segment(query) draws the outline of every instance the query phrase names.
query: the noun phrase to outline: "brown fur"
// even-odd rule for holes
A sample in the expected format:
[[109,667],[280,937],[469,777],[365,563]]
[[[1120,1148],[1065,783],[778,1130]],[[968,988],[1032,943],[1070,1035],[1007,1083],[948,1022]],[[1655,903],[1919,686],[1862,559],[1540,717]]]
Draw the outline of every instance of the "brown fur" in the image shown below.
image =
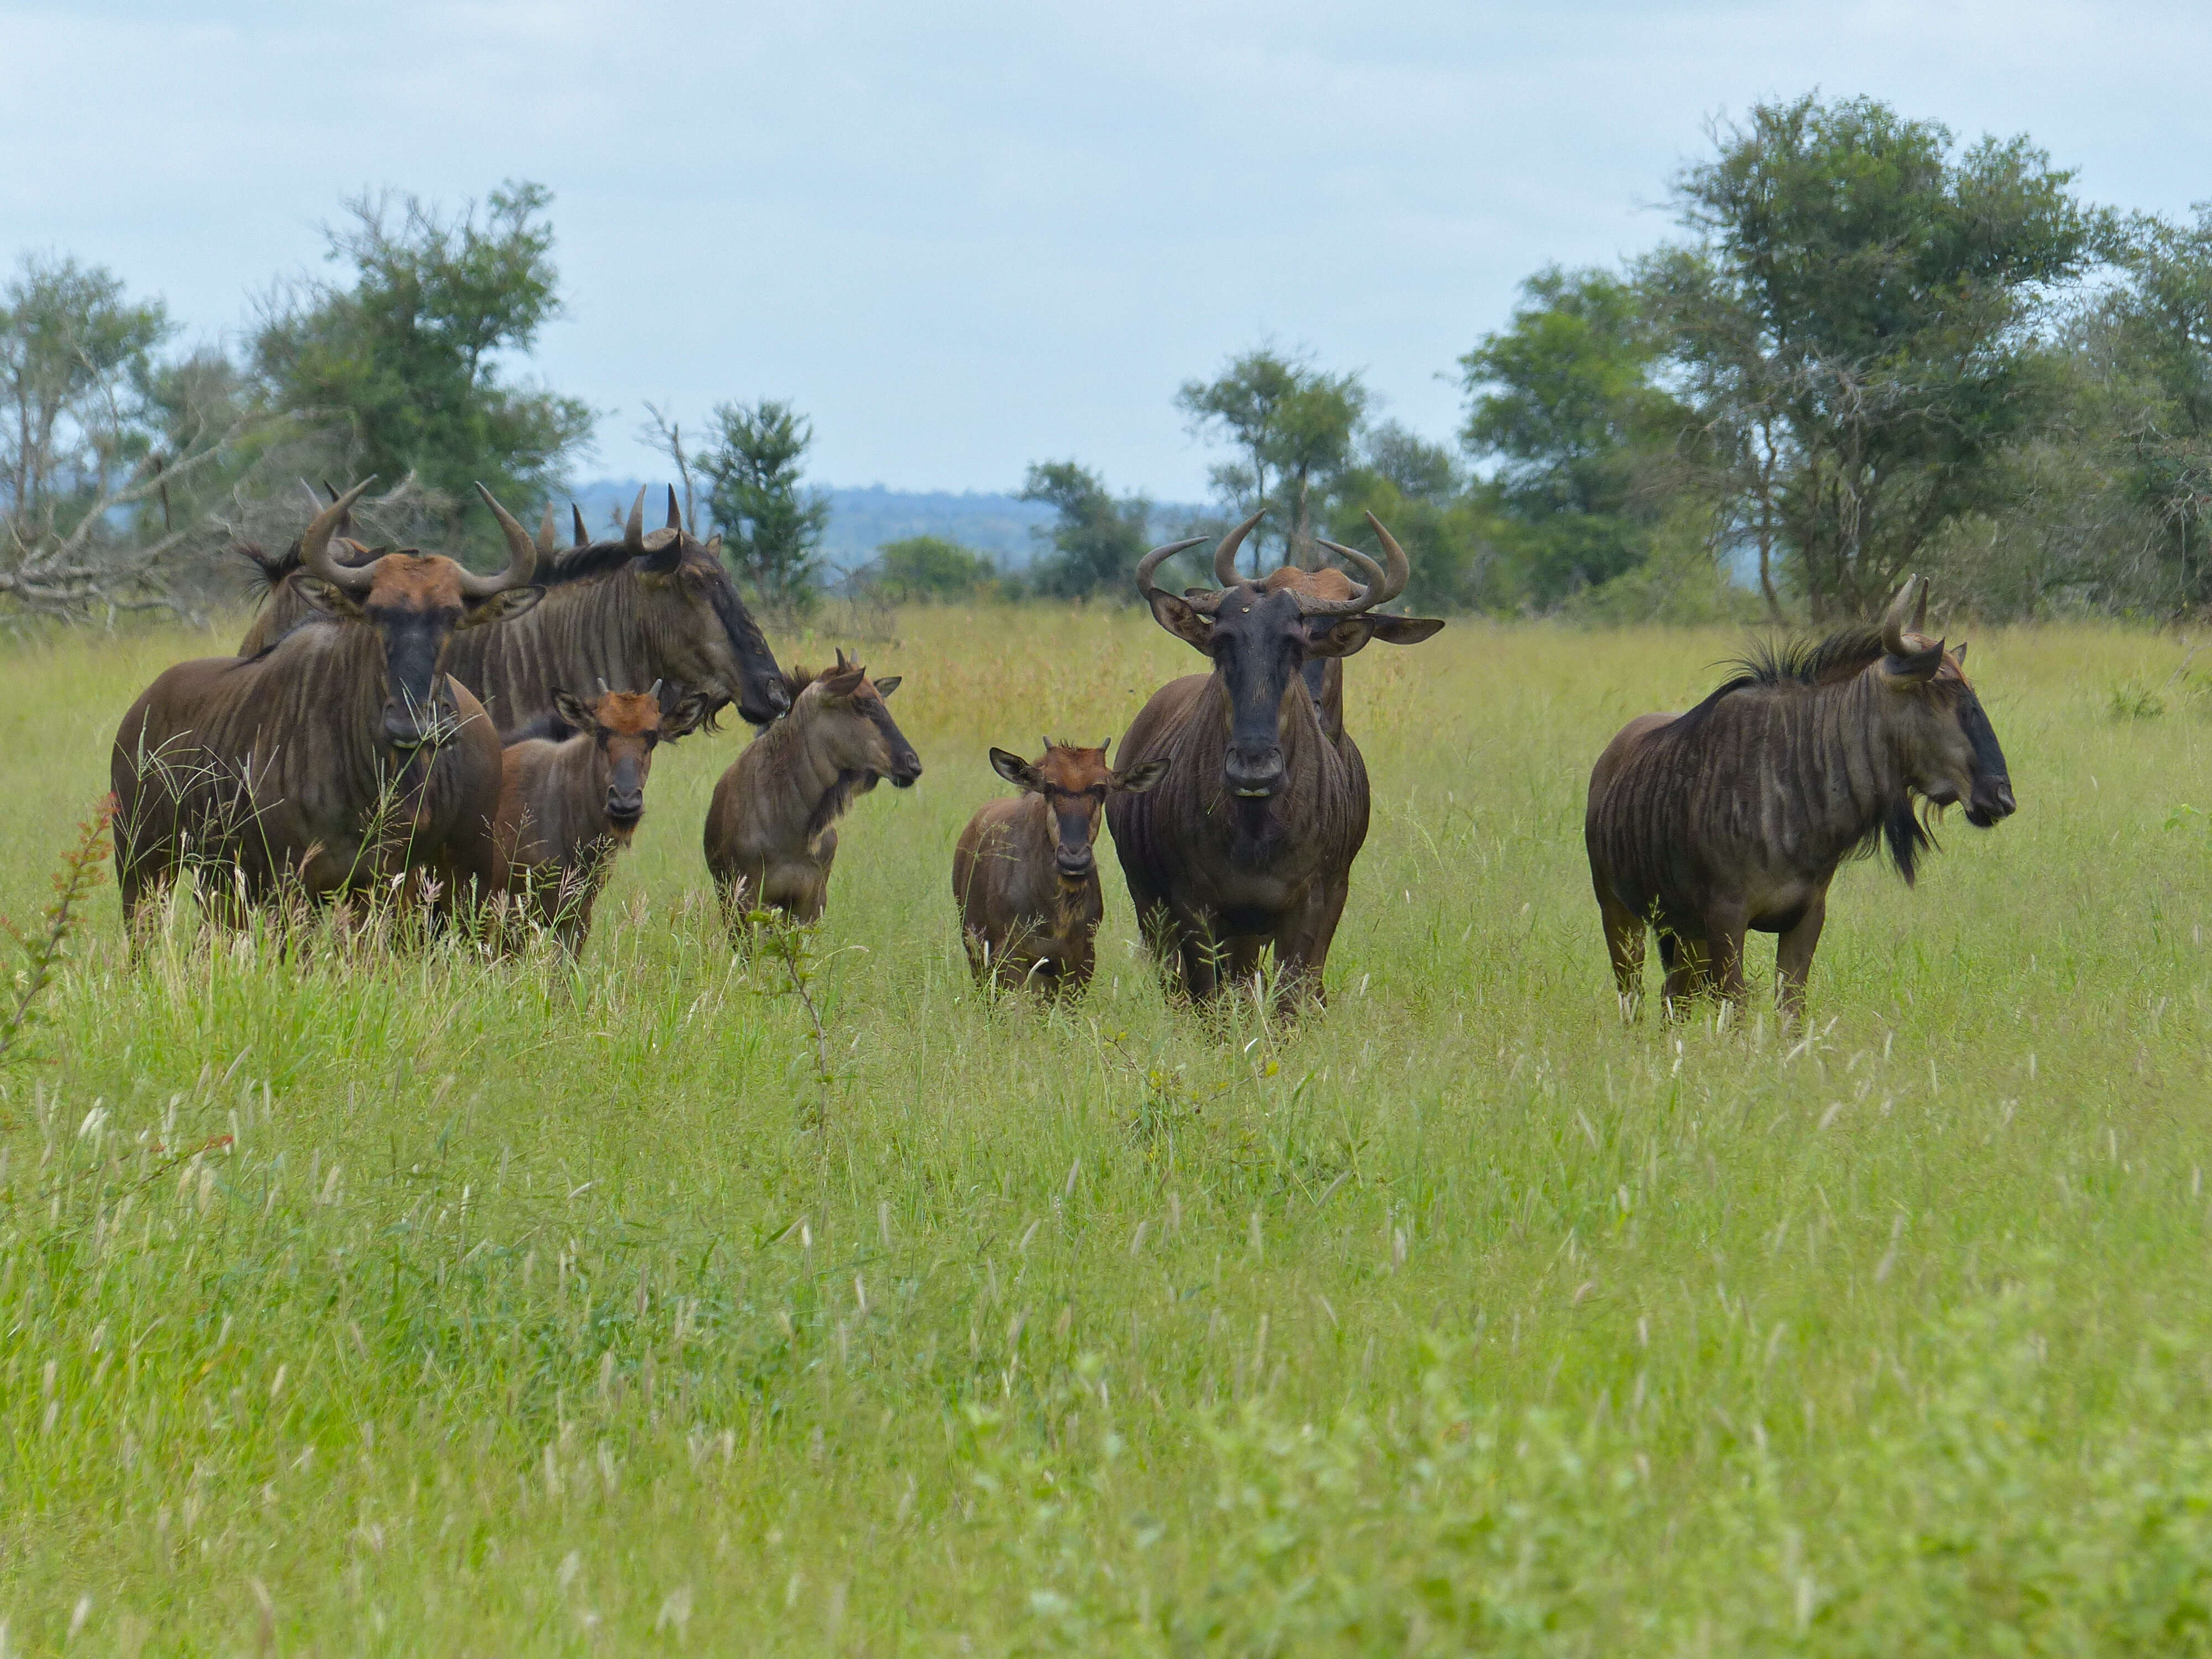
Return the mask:
[[989,751],[994,769],[1024,793],[988,803],[975,814],[955,847],[953,884],[971,967],[979,981],[991,976],[1007,989],[1023,986],[1050,996],[1087,986],[1095,963],[1094,936],[1103,917],[1103,897],[1092,850],[1109,797],[1116,791],[1143,793],[1166,771],[1167,762],[1159,758],[1124,774],[1108,766],[1106,745],[1087,748],[1048,743],[1043,758],[1033,764],[1002,749]]
[[[1213,672],[1176,679],[1154,694],[1123,738],[1124,764],[1167,759],[1170,769],[1150,793],[1113,797],[1106,813],[1134,906],[1172,987],[1200,1001],[1215,995],[1224,981],[1249,982],[1267,947],[1274,947],[1283,1006],[1322,996],[1325,964],[1369,820],[1369,787],[1363,757],[1343,726],[1341,663],[1371,641],[1411,644],[1432,635],[1441,622],[1369,613],[1332,619],[1303,617],[1296,603],[1301,594],[1346,598],[1356,590],[1341,572],[1285,569],[1228,591],[1212,614],[1156,591],[1149,596],[1158,622],[1214,660]],[[1267,795],[1236,793],[1230,774],[1249,755],[1280,763]]]
[[[659,680],[708,694],[710,724],[716,711],[734,703],[746,719],[760,724],[781,712],[781,678],[771,653],[720,562],[719,535],[702,542],[678,526],[638,537],[584,544],[548,556],[537,574],[546,601],[517,627],[458,641],[449,665],[454,675],[480,696],[502,732],[514,733],[550,717],[555,685],[645,684]],[[299,586],[303,577],[296,546],[278,560],[251,555],[262,568],[270,595],[241,642],[240,654],[255,655],[315,616]]]
[[588,936],[593,907],[617,854],[629,845],[641,818],[655,747],[691,732],[703,720],[705,698],[696,692],[676,701],[665,712],[654,693],[605,692],[588,702],[556,688],[555,709],[576,734],[564,740],[530,739],[510,744],[504,750],[501,796],[494,828],[507,890],[517,920],[552,931],[571,953],[580,951]]
[[443,670],[455,634],[522,613],[537,596],[526,586],[472,599],[463,595],[460,568],[447,559],[393,554],[376,565],[372,586],[356,598],[304,577],[303,591],[329,620],[299,629],[258,657],[188,660],[161,674],[125,715],[112,754],[118,883],[126,917],[188,866],[209,872],[208,901],[229,917],[289,890],[317,898],[343,892],[391,892],[393,877],[413,874],[439,911],[488,896],[497,884],[490,827],[501,781],[499,743],[480,703]]
[[884,699],[900,684],[897,676],[872,683],[859,663],[847,663],[841,650],[836,668],[817,676],[798,668],[790,675],[791,709],[750,745],[717,781],[705,827],[703,849],[726,917],[736,928],[748,912],[764,908],[779,910],[805,924],[822,915],[837,843],[835,824],[854,798],[887,776],[897,788],[909,787],[921,774],[921,763],[888,714]]
[[1624,727],[1599,757],[1591,776],[1584,835],[1618,991],[1628,1012],[1640,1001],[1645,929],[1657,927],[1670,1012],[1685,998],[1711,990],[1739,1005],[1744,994],[1742,951],[1747,930],[1778,934],[1777,995],[1786,1018],[1799,1014],[1838,865],[1885,843],[1908,884],[1929,838],[1914,804],[1966,802],[1969,822],[1987,825],[2014,810],[2002,750],[1955,653],[1918,634],[1903,635],[1911,659],[1891,658],[1878,631],[1858,628],[1788,652],[1765,653],[1686,714],[1644,714]]

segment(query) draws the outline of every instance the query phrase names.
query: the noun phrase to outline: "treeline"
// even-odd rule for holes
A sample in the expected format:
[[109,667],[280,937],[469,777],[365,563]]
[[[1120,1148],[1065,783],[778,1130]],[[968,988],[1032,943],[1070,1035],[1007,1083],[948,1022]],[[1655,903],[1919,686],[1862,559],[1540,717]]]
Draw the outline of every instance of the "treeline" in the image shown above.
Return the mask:
[[[1508,321],[1457,361],[1465,416],[1449,442],[1386,420],[1364,378],[1266,344],[1176,393],[1181,416],[1218,449],[1209,529],[1264,510],[1254,559],[1316,560],[1322,538],[1366,545],[1373,511],[1415,554],[1410,601],[1424,608],[1620,620],[1863,616],[1913,568],[1991,618],[2092,611],[2167,619],[2212,604],[2212,211],[2189,226],[2094,206],[2024,137],[1960,145],[1948,129],[1872,100],[1803,99],[1755,107],[1668,184],[1680,234],[1617,268],[1538,271]],[[520,505],[559,491],[591,439],[594,410],[514,372],[562,307],[544,190],[516,182],[450,216],[410,197],[356,199],[327,239],[330,273],[276,284],[239,343],[184,349],[161,303],[132,298],[113,274],[60,257],[27,258],[0,293],[0,611],[70,613],[193,603],[228,543],[274,539],[300,515],[297,479],[377,475],[386,482],[372,530],[460,550],[489,533],[461,509],[476,479]],[[671,459],[695,520],[719,529],[734,569],[771,613],[804,613],[832,581],[901,601],[965,594],[1121,597],[1147,542],[1182,527],[1072,459],[1032,465],[1021,493],[1056,514],[1041,555],[1019,574],[935,537],[893,543],[860,571],[830,569],[820,551],[828,503],[803,480],[811,428],[794,407],[773,399],[716,407],[698,441],[652,408],[642,436]]]
[[2161,618],[2193,613],[2212,600],[2212,210],[2189,226],[2093,207],[2026,137],[1959,146],[1948,129],[1869,100],[1804,99],[1756,107],[1670,183],[1680,237],[1615,269],[1544,270],[1527,279],[1513,317],[1458,361],[1465,415],[1452,447],[1376,420],[1364,381],[1268,348],[1244,354],[1178,398],[1192,424],[1230,452],[1212,476],[1225,518],[1266,507],[1277,553],[1306,554],[1316,534],[1364,544],[1362,514],[1371,508],[1416,552],[1413,600],[1423,607],[1612,619],[1833,618],[1870,614],[1910,569],[1938,574],[1944,590],[1990,618],[2094,611]]

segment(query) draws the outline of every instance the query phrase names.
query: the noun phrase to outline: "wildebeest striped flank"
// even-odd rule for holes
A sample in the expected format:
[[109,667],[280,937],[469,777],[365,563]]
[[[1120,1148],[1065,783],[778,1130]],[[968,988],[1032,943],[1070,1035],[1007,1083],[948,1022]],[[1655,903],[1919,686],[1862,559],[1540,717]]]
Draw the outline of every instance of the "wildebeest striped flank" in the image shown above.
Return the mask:
[[1777,995],[1786,1016],[1799,1014],[1834,872],[1844,859],[1884,844],[1909,885],[1921,850],[1931,843],[1915,800],[1937,809],[1964,801],[1969,823],[1985,828],[2016,810],[2004,755],[1962,664],[1966,650],[1924,635],[1927,585],[1908,578],[1878,627],[1844,629],[1817,643],[1762,653],[1687,714],[1641,715],[1613,738],[1592,771],[1585,824],[1586,845],[1619,994],[1632,1014],[1640,997],[1646,927],[1657,928],[1668,1005],[1706,989],[1741,1003],[1746,930],[1777,933]]

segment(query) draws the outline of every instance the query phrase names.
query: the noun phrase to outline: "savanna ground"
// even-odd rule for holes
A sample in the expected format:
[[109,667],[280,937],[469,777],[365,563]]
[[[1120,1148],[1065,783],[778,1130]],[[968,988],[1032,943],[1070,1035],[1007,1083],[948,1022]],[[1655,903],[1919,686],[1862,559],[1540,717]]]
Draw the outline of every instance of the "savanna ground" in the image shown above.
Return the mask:
[[[2207,1298],[2207,745],[2212,712],[2170,637],[2084,629],[1978,635],[1972,663],[2011,762],[2022,810],[1986,835],[1953,817],[1915,894],[1871,863],[1846,868],[1815,972],[1810,1035],[1619,1023],[1579,842],[1586,766],[1624,717],[1700,695],[1733,636],[1455,625],[1425,647],[1370,650],[1351,665],[1351,720],[1376,780],[1375,823],[1330,968],[1331,1007],[1291,1027],[1169,1009],[1143,963],[1112,858],[1099,979],[1086,1003],[1048,1012],[970,988],[948,892],[951,840],[995,781],[983,749],[1118,732],[1153,685],[1195,660],[1134,612],[908,612],[868,661],[908,678],[892,707],[928,766],[917,791],[868,796],[851,815],[813,972],[834,1081],[780,966],[733,961],[706,902],[698,826],[742,728],[663,751],[643,827],[580,964],[200,939],[187,920],[134,968],[104,889],[22,1063],[0,1073],[0,1593],[9,1653],[971,1652],[2115,1653],[2212,1648],[2212,1298]],[[58,636],[7,649],[0,739],[1,905],[22,920],[105,776],[114,720],[157,668],[236,633]]]

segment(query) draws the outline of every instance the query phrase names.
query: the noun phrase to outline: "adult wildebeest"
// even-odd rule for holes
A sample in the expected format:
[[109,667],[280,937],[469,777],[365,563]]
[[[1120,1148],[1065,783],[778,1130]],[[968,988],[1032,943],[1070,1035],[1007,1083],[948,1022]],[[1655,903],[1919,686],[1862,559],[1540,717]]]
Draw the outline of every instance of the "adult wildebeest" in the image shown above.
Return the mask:
[[580,951],[588,935],[595,899],[606,881],[615,856],[629,844],[644,811],[644,793],[657,745],[690,733],[704,718],[706,697],[698,692],[672,697],[665,708],[659,684],[644,694],[607,690],[587,701],[557,687],[552,695],[556,713],[575,734],[563,740],[527,739],[507,746],[495,831],[509,896],[520,920],[551,930],[570,952]]
[[1044,756],[1036,763],[995,747],[988,752],[994,770],[1024,793],[986,803],[972,817],[955,847],[953,878],[954,896],[962,907],[963,940],[977,981],[994,975],[1006,988],[1024,987],[1051,995],[1087,986],[1094,966],[1094,935],[1103,918],[1103,898],[1093,850],[1106,802],[1115,793],[1140,793],[1152,787],[1168,769],[1164,756],[1121,772],[1108,766],[1106,744],[1088,749],[1047,740]]
[[1763,653],[1686,714],[1650,714],[1628,723],[1602,752],[1591,775],[1585,830],[1592,877],[1624,1012],[1640,1001],[1645,927],[1657,927],[1668,1008],[1706,988],[1740,1006],[1746,930],[1777,933],[1777,994],[1785,1018],[1802,1012],[1808,970],[1825,919],[1827,890],[1840,861],[1884,842],[1908,885],[1921,849],[1931,844],[1914,797],[1938,809],[1965,800],[1968,822],[1985,828],[2016,810],[2002,750],[1955,653],[1924,635],[1927,584],[1908,577],[1878,627],[1846,629],[1815,643]]
[[529,584],[537,556],[528,535],[484,492],[510,545],[508,567],[496,576],[477,576],[447,558],[398,552],[350,568],[329,556],[334,529],[366,483],[321,512],[301,538],[299,592],[327,619],[297,628],[260,655],[185,661],[161,673],[124,717],[111,760],[118,881],[126,916],[186,866],[210,872],[209,900],[231,914],[289,889],[309,897],[387,888],[407,872],[430,880],[425,896],[437,910],[489,896],[498,875],[490,822],[498,800],[501,757],[497,737],[477,701],[443,669],[456,635],[523,614],[539,595]]
[[901,682],[897,675],[872,682],[860,663],[848,663],[840,649],[836,667],[817,676],[794,667],[790,711],[757,738],[721,776],[714,793],[704,832],[704,855],[732,928],[754,908],[774,908],[805,924],[821,916],[838,842],[835,824],[854,798],[888,776],[896,788],[909,787],[922,774],[921,760],[888,713],[884,700]]
[[1252,976],[1264,946],[1274,945],[1284,1006],[1322,993],[1326,959],[1369,820],[1369,787],[1360,751],[1341,726],[1341,678],[1305,672],[1358,652],[1372,639],[1407,645],[1432,636],[1441,621],[1371,615],[1372,607],[1401,593],[1411,572],[1404,550],[1370,514],[1388,568],[1349,548],[1325,544],[1368,574],[1364,587],[1335,571],[1277,570],[1261,581],[1240,580],[1234,566],[1237,547],[1260,520],[1255,514],[1220,542],[1214,557],[1218,589],[1173,597],[1152,584],[1161,562],[1196,541],[1155,548],[1138,566],[1137,584],[1162,627],[1212,659],[1212,672],[1177,679],[1154,694],[1123,738],[1127,769],[1165,757],[1170,769],[1152,792],[1111,798],[1106,815],[1138,913],[1170,978],[1197,1000],[1216,994],[1224,971],[1240,983]]
[[[555,685],[643,684],[658,679],[707,694],[710,729],[714,714],[732,702],[753,725],[766,724],[788,706],[783,677],[720,559],[719,534],[703,544],[684,530],[674,491],[670,490],[666,527],[646,532],[641,489],[621,538],[586,543],[580,514],[575,515],[578,545],[553,553],[550,509],[539,542],[544,603],[517,626],[456,639],[448,669],[482,699],[502,733],[515,734],[550,723]],[[246,655],[264,648],[301,622],[308,609],[295,588],[300,568],[295,553],[260,562],[271,593],[240,647]]]

